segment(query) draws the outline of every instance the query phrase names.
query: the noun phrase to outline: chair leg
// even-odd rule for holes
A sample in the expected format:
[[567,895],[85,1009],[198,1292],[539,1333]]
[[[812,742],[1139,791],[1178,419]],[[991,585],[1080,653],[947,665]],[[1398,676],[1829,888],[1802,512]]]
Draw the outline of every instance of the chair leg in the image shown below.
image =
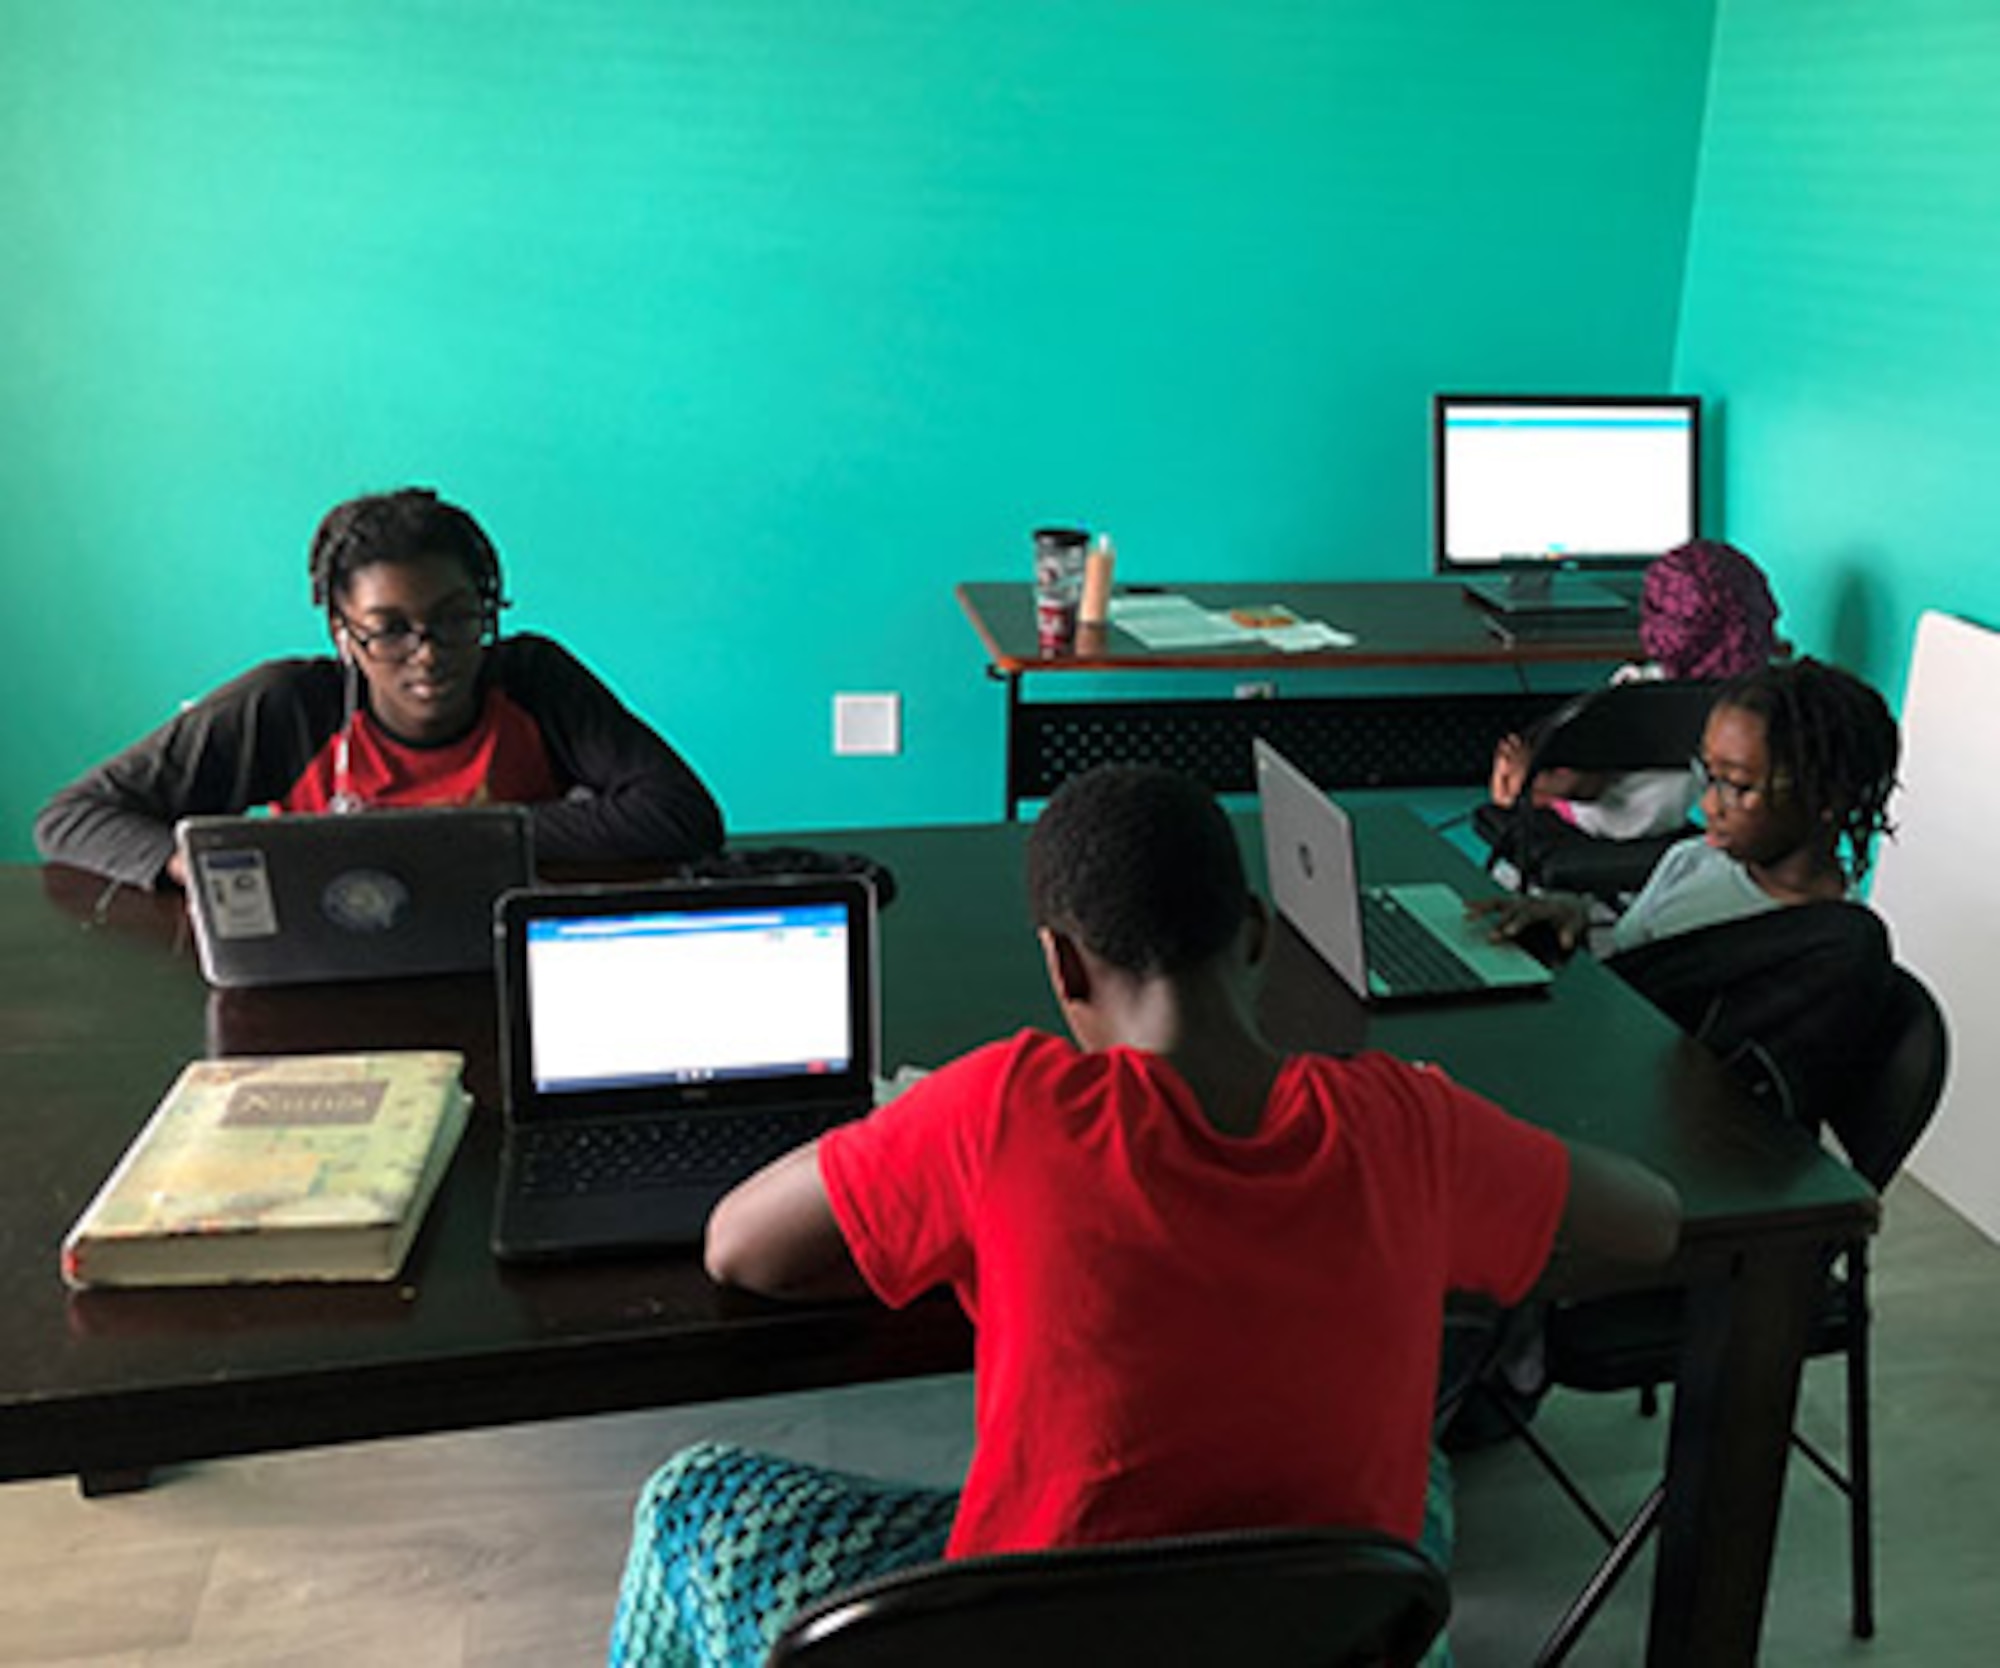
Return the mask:
[[1481,1387],[1481,1393],[1489,1394],[1491,1403],[1556,1484],[1609,1545],[1616,1545],[1620,1532],[1580,1487],[1527,1421],[1502,1397],[1490,1394]]
[[1790,1439],[1792,1449],[1811,1464],[1829,1484],[1845,1495],[1852,1495],[1852,1485],[1848,1474],[1839,1463],[1825,1453],[1817,1444],[1796,1429]]
[[1567,1659],[1580,1637],[1658,1525],[1664,1502],[1665,1482],[1655,1486],[1577,1596],[1559,1620],[1534,1659],[1535,1668],[1554,1668]]
[[1504,1398],[1491,1398],[1505,1420],[1574,1505],[1608,1543],[1608,1551],[1559,1620],[1535,1658],[1535,1668],[1554,1668],[1565,1660],[1659,1523],[1664,1501],[1665,1483],[1656,1484],[1625,1527],[1617,1530],[1582,1490],[1531,1426]]
[[1852,1631],[1857,1638],[1871,1639],[1875,1632],[1872,1532],[1871,1329],[1867,1283],[1867,1247],[1858,1241],[1848,1251],[1847,1289],[1849,1344],[1847,1355],[1847,1424],[1852,1586]]
[[94,1499],[147,1490],[152,1484],[154,1473],[151,1467],[132,1467],[120,1469],[87,1471],[77,1475],[77,1490],[84,1499]]
[[1865,1252],[1858,1246],[1849,1247],[1846,1286],[1848,1345],[1845,1355],[1846,1441],[1845,1470],[1800,1431],[1794,1430],[1790,1445],[1848,1499],[1851,1585],[1851,1629],[1856,1638],[1871,1639],[1875,1633],[1873,1534],[1871,1357]]

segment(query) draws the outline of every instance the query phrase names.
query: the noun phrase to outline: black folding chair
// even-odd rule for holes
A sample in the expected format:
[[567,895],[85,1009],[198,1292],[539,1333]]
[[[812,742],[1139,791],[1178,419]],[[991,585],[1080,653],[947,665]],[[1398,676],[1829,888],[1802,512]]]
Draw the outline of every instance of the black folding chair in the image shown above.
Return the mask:
[[[1873,1036],[1873,1068],[1824,1113],[1854,1168],[1879,1190],[1886,1188],[1924,1132],[1941,1099],[1950,1049],[1943,1016],[1929,990],[1907,969],[1893,965]],[[1843,1466],[1795,1430],[1791,1443],[1850,1501],[1851,1625],[1856,1637],[1871,1638],[1875,1631],[1868,1271],[1867,1240],[1857,1239],[1842,1248],[1809,1328],[1808,1357],[1845,1357],[1847,1449]],[[1642,1413],[1657,1411],[1657,1386],[1672,1382],[1678,1363],[1682,1324],[1682,1292],[1669,1288],[1559,1305],[1547,1312],[1544,1328],[1547,1380],[1552,1387],[1590,1392],[1640,1392]],[[1610,1522],[1534,1430],[1501,1398],[1492,1403],[1608,1544],[1607,1553],[1545,1642],[1536,1664],[1562,1662],[1659,1523],[1665,1484],[1657,1484],[1622,1529]]]
[[1449,1614],[1449,1591],[1444,1575],[1413,1546],[1384,1534],[1332,1529],[1265,1529],[926,1564],[838,1593],[792,1622],[769,1654],[770,1668],[1108,1668],[1208,1668],[1227,1663],[1257,1664],[1259,1668],[1398,1668],[1418,1662]]

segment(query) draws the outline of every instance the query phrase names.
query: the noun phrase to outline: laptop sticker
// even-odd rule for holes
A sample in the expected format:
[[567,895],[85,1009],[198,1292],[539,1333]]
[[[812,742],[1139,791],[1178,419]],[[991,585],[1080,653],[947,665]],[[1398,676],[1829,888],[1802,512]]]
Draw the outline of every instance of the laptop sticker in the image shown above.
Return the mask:
[[321,911],[333,925],[354,933],[390,932],[407,919],[413,907],[410,888],[396,876],[381,869],[359,868],[338,873],[324,888],[321,899]]
[[204,852],[197,858],[202,885],[212,907],[214,934],[223,939],[243,939],[275,936],[279,930],[272,892],[262,852],[252,850]]

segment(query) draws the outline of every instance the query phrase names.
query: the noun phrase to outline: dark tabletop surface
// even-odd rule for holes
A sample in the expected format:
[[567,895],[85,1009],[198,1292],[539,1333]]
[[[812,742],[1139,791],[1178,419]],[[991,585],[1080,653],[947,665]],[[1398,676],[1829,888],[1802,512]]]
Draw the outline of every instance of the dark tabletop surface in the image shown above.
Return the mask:
[[[948,1299],[931,1298],[898,1316],[864,1303],[783,1307],[712,1286],[690,1253],[523,1271],[495,1264],[486,1245],[499,1135],[493,990],[487,977],[211,994],[193,964],[178,895],[136,894],[70,870],[0,867],[0,1052],[8,1091],[0,1115],[0,1478],[122,1463],[802,1388],[964,1366],[967,1331]],[[292,1052],[363,1047],[460,1047],[478,1107],[401,1281],[391,1285],[69,1293],[56,1275],[59,1241],[187,1058],[206,1053]],[[1803,1135],[1752,1107],[1712,1058],[1592,962],[1564,968],[1548,996],[1364,1015],[1288,928],[1276,934],[1261,1010],[1272,1039],[1291,1049],[1378,1045],[1443,1065],[1462,1081],[1559,1134],[1598,1140],[1656,1166],[1683,1191],[1689,1257],[1721,1255],[1757,1236],[1846,1234],[1873,1221],[1873,1195]],[[884,1065],[933,1064],[1026,1023],[1058,1028],[1019,880],[1022,825],[777,836],[772,842],[865,852],[894,870],[898,898],[882,919]],[[1449,878],[1478,889],[1484,878],[1401,810],[1364,809],[1356,823],[1373,878]],[[1245,848],[1261,876],[1255,820],[1244,821]],[[113,1418],[148,1434],[113,1441]]]

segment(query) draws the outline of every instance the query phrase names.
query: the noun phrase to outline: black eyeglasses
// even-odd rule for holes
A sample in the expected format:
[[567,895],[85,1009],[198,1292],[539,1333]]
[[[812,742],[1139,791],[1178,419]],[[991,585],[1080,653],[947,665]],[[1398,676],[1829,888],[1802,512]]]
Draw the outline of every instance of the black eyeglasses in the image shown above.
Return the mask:
[[1716,775],[1700,756],[1690,759],[1689,767],[1702,797],[1712,790],[1721,803],[1732,808],[1738,807],[1768,792],[1768,786],[1762,783],[1738,781]]
[[357,647],[373,661],[392,664],[409,661],[426,641],[441,649],[467,648],[481,642],[488,632],[488,616],[484,611],[471,610],[451,613],[424,624],[400,621],[372,631],[362,628],[342,613],[336,616],[344,630]]

